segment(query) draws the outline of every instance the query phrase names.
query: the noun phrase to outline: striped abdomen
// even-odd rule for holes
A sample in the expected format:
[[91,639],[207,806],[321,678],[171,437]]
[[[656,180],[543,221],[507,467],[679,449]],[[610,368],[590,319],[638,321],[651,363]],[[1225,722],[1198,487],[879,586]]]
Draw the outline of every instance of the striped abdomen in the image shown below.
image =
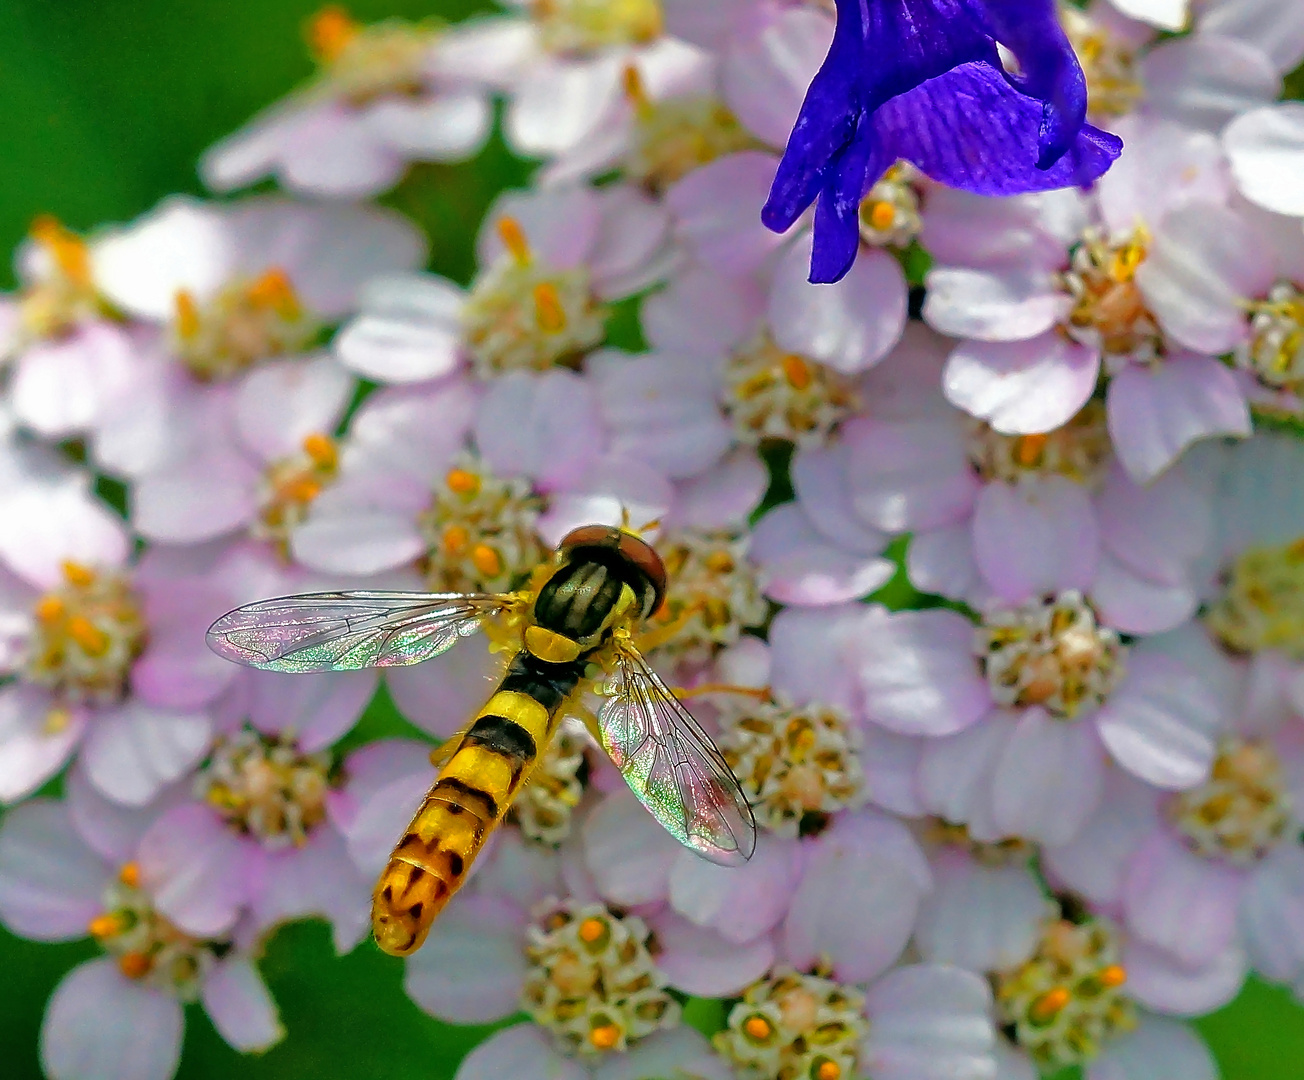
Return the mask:
[[562,704],[579,683],[584,663],[551,664],[522,651],[513,658],[501,685],[469,728],[460,745],[440,773],[380,877],[373,896],[373,931],[380,948],[393,955],[408,955],[421,946],[435,917],[460,886],[490,833],[501,821],[558,724]]

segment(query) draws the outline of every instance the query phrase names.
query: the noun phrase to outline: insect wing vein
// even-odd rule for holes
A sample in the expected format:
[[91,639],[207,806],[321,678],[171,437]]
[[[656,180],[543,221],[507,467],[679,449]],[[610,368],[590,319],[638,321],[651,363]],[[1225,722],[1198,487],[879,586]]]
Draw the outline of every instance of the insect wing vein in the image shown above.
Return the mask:
[[207,632],[208,645],[221,656],[252,667],[285,672],[345,671],[363,668],[410,665],[429,659],[480,628],[482,620],[507,608],[513,598],[504,594],[431,594],[400,592],[361,591],[306,594],[265,600],[237,608],[218,619]]
[[627,646],[618,651],[615,672],[607,687],[608,698],[598,713],[603,745],[635,794],[663,826],[682,843],[709,860],[725,865],[739,865],[751,856],[755,845],[755,822],[743,792],[722,756],[686,709],[638,653]]

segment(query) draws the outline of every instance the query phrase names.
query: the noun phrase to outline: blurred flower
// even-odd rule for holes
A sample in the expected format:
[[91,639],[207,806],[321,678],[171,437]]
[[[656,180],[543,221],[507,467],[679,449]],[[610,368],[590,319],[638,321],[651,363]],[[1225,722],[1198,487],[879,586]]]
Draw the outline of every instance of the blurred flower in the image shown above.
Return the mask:
[[57,1080],[168,1080],[176,1070],[181,1053],[185,1003],[199,1001],[220,1034],[234,1048],[247,1052],[267,1049],[285,1036],[274,1005],[247,949],[235,944],[229,934],[191,936],[160,914],[130,848],[141,822],[133,817],[99,822],[96,845],[89,844],[68,804],[41,799],[9,811],[0,830],[0,916],[13,932],[36,940],[59,941],[91,935],[108,955],[80,964],[61,980],[48,1004],[41,1032],[41,1061],[46,1073]]
[[[1049,0],[1021,6],[1000,3],[969,6],[958,14],[932,2],[864,5],[838,0],[838,24],[829,54],[810,87],[761,216],[768,228],[785,232],[818,197],[810,281],[835,282],[848,273],[858,254],[860,207],[865,191],[900,158],[941,183],[987,195],[1006,195],[1085,184],[1101,176],[1121,153],[1120,140],[1085,123],[1086,83]],[[997,40],[1012,49],[1020,69],[1009,75],[996,52]]]
[[378,194],[397,183],[411,161],[454,161],[473,156],[488,139],[493,112],[485,90],[448,75],[442,62],[443,32],[433,26],[390,19],[368,26],[358,25],[340,5],[327,5],[310,18],[305,35],[320,72],[313,82],[267,110],[205,152],[198,165],[205,182],[216,191],[228,191],[273,175],[291,190],[311,196],[354,198]]

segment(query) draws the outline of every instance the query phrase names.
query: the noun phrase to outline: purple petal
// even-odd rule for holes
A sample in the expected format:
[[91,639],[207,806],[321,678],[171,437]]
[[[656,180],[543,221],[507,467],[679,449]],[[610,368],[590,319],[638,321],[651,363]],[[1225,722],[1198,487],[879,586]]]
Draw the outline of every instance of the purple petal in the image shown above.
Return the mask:
[[874,556],[865,557],[846,552],[827,542],[816,532],[799,506],[795,504],[785,504],[770,511],[756,524],[748,556],[762,568],[766,595],[779,602],[796,605],[822,606],[854,600],[878,589],[892,577],[896,566],[888,560]]
[[1127,994],[1143,1005],[1169,1015],[1200,1016],[1218,1010],[1235,998],[1244,984],[1248,969],[1245,952],[1238,946],[1227,948],[1209,962],[1198,967],[1183,965],[1161,950],[1136,941],[1129,941],[1121,958],[1127,973]]
[[102,910],[103,893],[111,878],[109,866],[87,846],[74,829],[65,804],[43,799],[29,802],[8,811],[0,828],[0,917],[12,932],[36,940],[64,940],[85,937],[89,921]]
[[768,934],[742,944],[731,943],[715,932],[698,926],[670,911],[664,911],[648,919],[660,948],[656,958],[657,965],[673,986],[687,993],[707,997],[730,997],[736,995],[767,972],[775,960],[775,944]]
[[252,959],[246,956],[236,955],[223,960],[208,973],[201,988],[201,999],[205,1009],[216,1028],[229,1045],[244,1053],[264,1051],[279,1042],[285,1035],[276,1006]]
[[189,802],[167,812],[143,835],[138,852],[143,883],[153,896],[158,909],[179,926],[199,937],[214,937],[229,931],[236,921],[254,883],[245,844],[207,807]]
[[135,806],[146,804],[167,784],[177,779],[204,756],[210,741],[211,725],[207,715],[154,709],[140,702],[129,700],[122,705],[100,713],[92,726],[83,755],[88,777],[101,792],[116,801]]

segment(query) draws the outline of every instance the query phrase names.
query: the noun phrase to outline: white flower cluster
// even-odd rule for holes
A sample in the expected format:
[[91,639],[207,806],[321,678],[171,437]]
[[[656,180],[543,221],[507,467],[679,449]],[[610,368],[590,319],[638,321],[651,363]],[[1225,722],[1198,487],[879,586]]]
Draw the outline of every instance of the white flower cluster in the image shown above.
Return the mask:
[[[204,154],[201,176],[222,195],[271,177],[285,193],[166,199],[137,221],[78,235],[43,217],[17,253],[21,287],[0,303],[0,921],[32,940],[95,939],[104,954],[69,973],[48,1003],[40,1052],[51,1080],[169,1080],[180,1060],[184,1003],[199,1001],[232,1047],[261,1051],[286,1035],[255,961],[277,925],[311,915],[329,920],[340,952],[364,939],[370,883],[434,775],[427,743],[398,737],[340,747],[379,690],[373,670],[304,677],[239,669],[206,650],[205,628],[231,607],[270,596],[332,588],[499,592],[521,587],[570,528],[595,523],[640,525],[668,566],[667,600],[645,626],[649,657],[690,702],[734,769],[761,825],[755,857],[737,870],[706,864],[662,832],[578,726],[555,745],[472,880],[407,964],[406,991],[430,1014],[464,1024],[528,1014],[472,1051],[457,1080],[682,1076],[719,1080],[1026,1080],[1081,1065],[1088,1080],[1214,1080],[1214,1058],[1186,1022],[1234,999],[1249,974],[1304,990],[1304,108],[1281,98],[1283,76],[1304,59],[1304,4],[1268,0],[1105,0],[1059,13],[1087,77],[1089,118],[1123,137],[1124,154],[1093,187],[1000,197],[957,191],[930,179],[928,161],[885,163],[845,211],[860,230],[855,265],[831,286],[807,281],[819,209],[777,236],[759,216],[807,88],[833,42],[837,5],[818,0],[504,0],[505,11],[457,24],[360,23],[331,6],[310,23],[316,79]],[[489,138],[498,102],[509,149],[539,163],[528,189],[501,192],[479,227],[474,277],[458,283],[422,270],[436,237],[374,200],[429,163],[467,159]],[[422,666],[386,669],[388,699],[431,737],[448,738],[482,702],[502,655],[469,643]],[[688,996],[727,1000],[713,1039],[680,1022]]]

